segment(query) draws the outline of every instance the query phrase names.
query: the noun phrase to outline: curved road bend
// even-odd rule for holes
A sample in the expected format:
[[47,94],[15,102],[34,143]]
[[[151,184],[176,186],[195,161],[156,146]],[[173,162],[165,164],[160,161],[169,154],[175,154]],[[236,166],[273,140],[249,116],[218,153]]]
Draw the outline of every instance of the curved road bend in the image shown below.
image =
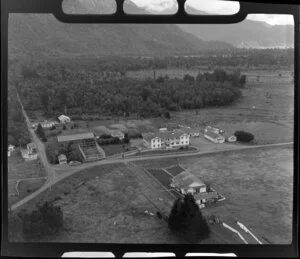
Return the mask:
[[[11,211],[21,206],[35,197],[50,187],[54,184],[65,178],[82,170],[101,165],[117,163],[130,162],[157,159],[169,157],[186,157],[190,156],[191,157],[201,155],[214,154],[218,153],[227,152],[237,151],[251,149],[257,149],[271,147],[277,147],[288,146],[293,145],[293,141],[288,143],[283,143],[263,145],[249,146],[242,146],[244,147],[237,146],[236,148],[232,148],[227,150],[216,150],[208,152],[203,151],[199,151],[194,153],[178,154],[171,153],[167,155],[166,154],[162,155],[156,155],[136,157],[129,157],[122,159],[118,158],[101,160],[99,161],[83,164],[71,170],[66,173],[58,174],[53,179],[52,181],[47,181],[42,187],[11,206]],[[52,166],[53,170],[56,166]],[[56,171],[59,173],[60,169]]]

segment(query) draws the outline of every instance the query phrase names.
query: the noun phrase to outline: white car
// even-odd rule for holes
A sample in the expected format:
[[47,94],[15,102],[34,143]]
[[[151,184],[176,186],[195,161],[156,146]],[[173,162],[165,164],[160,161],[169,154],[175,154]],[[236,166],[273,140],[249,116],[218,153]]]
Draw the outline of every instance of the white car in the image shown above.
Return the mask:
[[69,164],[71,166],[76,166],[81,164],[81,162],[77,161],[70,161]]

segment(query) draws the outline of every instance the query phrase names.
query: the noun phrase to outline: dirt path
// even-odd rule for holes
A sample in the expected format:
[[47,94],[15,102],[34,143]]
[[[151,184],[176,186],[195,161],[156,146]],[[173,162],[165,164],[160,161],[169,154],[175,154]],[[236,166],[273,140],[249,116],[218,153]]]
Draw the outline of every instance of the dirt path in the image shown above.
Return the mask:
[[55,176],[55,172],[52,167],[49,163],[45,152],[45,148],[44,145],[37,136],[33,129],[32,128],[30,121],[25,110],[21,101],[18,92],[17,94],[17,98],[20,104],[24,118],[25,118],[29,133],[30,133],[32,140],[32,142],[34,142],[37,148],[38,154],[38,156],[42,163],[45,169],[47,176],[47,178],[46,183],[50,183],[54,181]]

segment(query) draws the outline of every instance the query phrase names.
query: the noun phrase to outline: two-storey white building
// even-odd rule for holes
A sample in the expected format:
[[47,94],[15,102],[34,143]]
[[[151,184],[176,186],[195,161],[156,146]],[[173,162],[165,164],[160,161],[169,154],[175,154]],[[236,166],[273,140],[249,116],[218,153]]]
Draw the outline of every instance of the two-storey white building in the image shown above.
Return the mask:
[[146,134],[143,136],[144,142],[148,148],[153,149],[168,148],[174,148],[184,146],[188,146],[190,143],[190,138],[189,134],[186,133],[178,130],[179,131],[172,131],[174,132],[166,131]]

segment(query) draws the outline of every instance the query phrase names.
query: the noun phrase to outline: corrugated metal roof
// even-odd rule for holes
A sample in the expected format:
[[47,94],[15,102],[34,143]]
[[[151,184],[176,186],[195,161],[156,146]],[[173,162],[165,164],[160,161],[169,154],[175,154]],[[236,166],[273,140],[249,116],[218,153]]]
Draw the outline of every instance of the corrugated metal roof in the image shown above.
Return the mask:
[[82,133],[80,134],[67,135],[61,136],[57,136],[58,142],[74,141],[78,140],[89,139],[94,138],[94,134],[92,133]]

